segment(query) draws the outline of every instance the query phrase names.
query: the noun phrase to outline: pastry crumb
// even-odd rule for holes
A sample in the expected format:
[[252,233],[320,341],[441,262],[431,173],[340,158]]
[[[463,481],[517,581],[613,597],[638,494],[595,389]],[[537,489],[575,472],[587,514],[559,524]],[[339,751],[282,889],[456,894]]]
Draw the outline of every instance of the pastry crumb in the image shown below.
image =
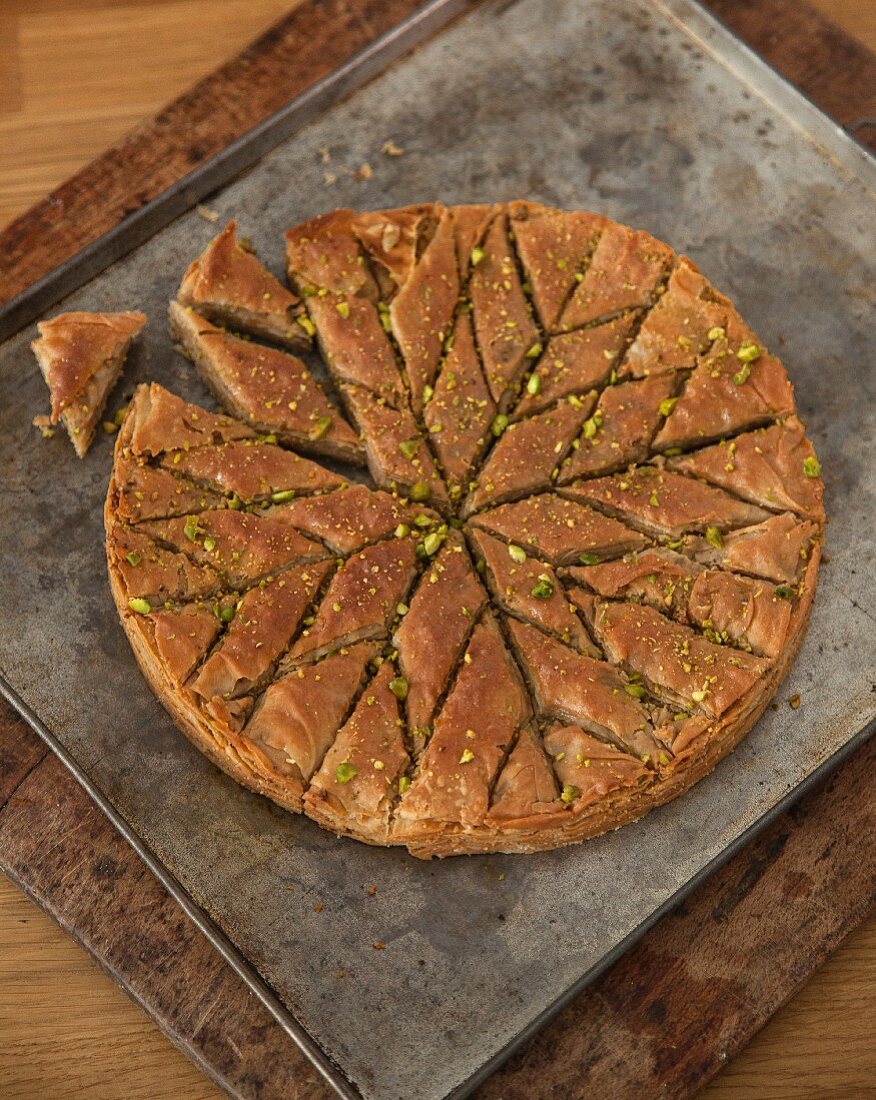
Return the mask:
[[381,147],[381,153],[388,156],[397,157],[403,155],[405,151],[404,149],[396,144],[394,140],[388,139]]
[[195,208],[197,214],[205,220],[211,223],[215,223],[219,218],[219,213],[204,205],[198,204]]

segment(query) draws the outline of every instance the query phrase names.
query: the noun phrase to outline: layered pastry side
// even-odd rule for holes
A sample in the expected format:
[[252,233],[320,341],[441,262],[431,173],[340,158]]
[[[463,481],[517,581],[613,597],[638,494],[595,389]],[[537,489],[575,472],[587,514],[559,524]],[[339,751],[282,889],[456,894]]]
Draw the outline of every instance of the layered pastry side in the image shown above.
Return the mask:
[[245,785],[334,831],[374,844],[403,844],[416,856],[535,851],[572,843],[631,821],[693,785],[739,742],[765,709],[800,646],[814,595],[825,520],[819,464],[795,410],[792,388],[782,365],[690,261],[653,238],[590,213],[558,211],[522,202],[491,206],[423,206],[365,214],[339,209],[286,233],[288,272],[298,327],[313,334],[343,413],[330,405],[369,468],[340,474],[301,453],[300,436],[253,412],[274,367],[259,368],[262,355],[295,358],[265,342],[241,340],[192,304],[175,303],[171,320],[189,355],[235,374],[233,396],[213,385],[230,416],[206,412],[154,384],[138,388],[120,432],[105,511],[111,590],[145,677],[182,730],[218,765]]
[[119,378],[131,343],[146,323],[146,315],[135,311],[114,312],[66,312],[37,325],[39,336],[31,345],[51,396],[51,415],[35,417],[34,423],[49,435],[59,421],[67,431],[78,457],[84,458],[92,442],[96,427],[111,392]]

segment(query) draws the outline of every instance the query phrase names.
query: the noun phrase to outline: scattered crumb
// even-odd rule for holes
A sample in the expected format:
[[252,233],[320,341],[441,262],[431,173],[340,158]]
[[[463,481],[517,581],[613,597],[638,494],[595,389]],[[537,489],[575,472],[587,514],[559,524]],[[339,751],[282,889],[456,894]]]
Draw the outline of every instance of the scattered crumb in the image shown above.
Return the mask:
[[215,223],[219,218],[219,213],[201,204],[198,204],[195,208],[198,215],[210,223]]
[[377,892],[377,885],[372,885],[368,888],[367,892],[369,896],[374,896]]
[[330,172],[326,172],[324,175],[324,186],[330,186],[337,182],[337,174]]
[[373,174],[373,170],[369,164],[365,161],[357,171],[353,173],[354,178],[361,180],[367,180],[371,178]]
[[385,944],[380,941],[375,941],[371,944],[374,950],[385,950]]
[[426,964],[424,959],[419,959],[418,961],[418,965],[423,966]]
[[319,153],[322,163],[328,163],[331,159],[331,155],[329,146],[324,146],[319,148]]
[[339,969],[336,973],[337,979],[344,979],[347,975],[347,971],[344,969]]
[[320,902],[313,904],[313,910],[318,913],[321,913],[324,909],[324,904]]
[[498,877],[499,881],[501,881],[505,879],[505,873],[503,872],[501,873],[500,873]]
[[798,709],[801,703],[801,698],[800,694],[796,693],[789,697],[788,702],[790,707],[794,710]]
[[45,439],[51,439],[55,433],[55,429],[52,427],[50,417],[46,415],[39,415],[34,417],[32,423],[34,427],[38,428]]
[[828,564],[831,560],[829,555],[823,553],[821,559],[821,564]]
[[778,711],[779,707],[777,703],[775,702],[771,702],[770,705],[770,709],[773,711]]
[[400,156],[404,154],[404,149],[396,144],[392,139],[388,139],[381,147],[381,153],[388,156]]
[[244,251],[250,253],[255,253],[255,249],[252,242],[251,238],[244,236],[238,238],[238,246]]

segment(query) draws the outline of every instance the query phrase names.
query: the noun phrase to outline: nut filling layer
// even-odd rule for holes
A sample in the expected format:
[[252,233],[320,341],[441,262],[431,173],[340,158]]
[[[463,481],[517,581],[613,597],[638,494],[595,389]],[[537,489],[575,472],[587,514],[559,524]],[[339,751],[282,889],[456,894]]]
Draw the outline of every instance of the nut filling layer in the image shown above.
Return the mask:
[[[814,594],[824,525],[820,466],[799,420],[785,369],[690,261],[655,239],[595,215],[519,202],[494,206],[423,206],[365,214],[338,210],[287,231],[287,266],[302,333],[315,339],[335,392],[327,392],[296,367],[323,432],[276,423],[277,371],[290,358],[265,348],[273,366],[234,374],[234,417],[210,413],[154,385],[138,388],[117,440],[106,510],[107,550],[112,589],[125,628],[146,677],[179,726],[214,762],[245,785],[337,832],[373,844],[403,844],[416,856],[547,849],[581,840],[632,820],[695,783],[738,743],[765,708],[799,648]],[[330,438],[336,457],[364,455],[369,472],[341,475],[300,452],[325,453]],[[172,310],[177,334],[215,331],[189,298]],[[264,340],[266,324],[231,302],[228,324]],[[228,345],[221,336],[196,350],[208,375],[222,368],[209,358]]]

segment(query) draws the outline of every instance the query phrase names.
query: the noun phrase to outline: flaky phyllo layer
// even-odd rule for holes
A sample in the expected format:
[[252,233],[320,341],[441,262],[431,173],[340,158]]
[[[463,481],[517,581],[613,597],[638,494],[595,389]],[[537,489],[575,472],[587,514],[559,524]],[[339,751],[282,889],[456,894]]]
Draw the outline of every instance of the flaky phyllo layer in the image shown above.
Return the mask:
[[[814,592],[824,520],[820,467],[798,419],[785,369],[692,263],[653,238],[592,214],[511,202],[508,206],[422,207],[361,215],[337,210],[286,233],[290,294],[225,232],[191,268],[170,314],[173,331],[233,417],[208,413],[155,385],[139,387],[118,439],[106,513],[109,572],[121,616],[144,673],[179,725],[214,761],[246,785],[334,830],[374,844],[405,844],[416,855],[543,849],[575,841],[630,821],[694,783],[740,740],[763,710],[799,647]],[[290,348],[314,336],[332,384],[324,388]],[[339,475],[301,452],[367,464],[368,474]]]

